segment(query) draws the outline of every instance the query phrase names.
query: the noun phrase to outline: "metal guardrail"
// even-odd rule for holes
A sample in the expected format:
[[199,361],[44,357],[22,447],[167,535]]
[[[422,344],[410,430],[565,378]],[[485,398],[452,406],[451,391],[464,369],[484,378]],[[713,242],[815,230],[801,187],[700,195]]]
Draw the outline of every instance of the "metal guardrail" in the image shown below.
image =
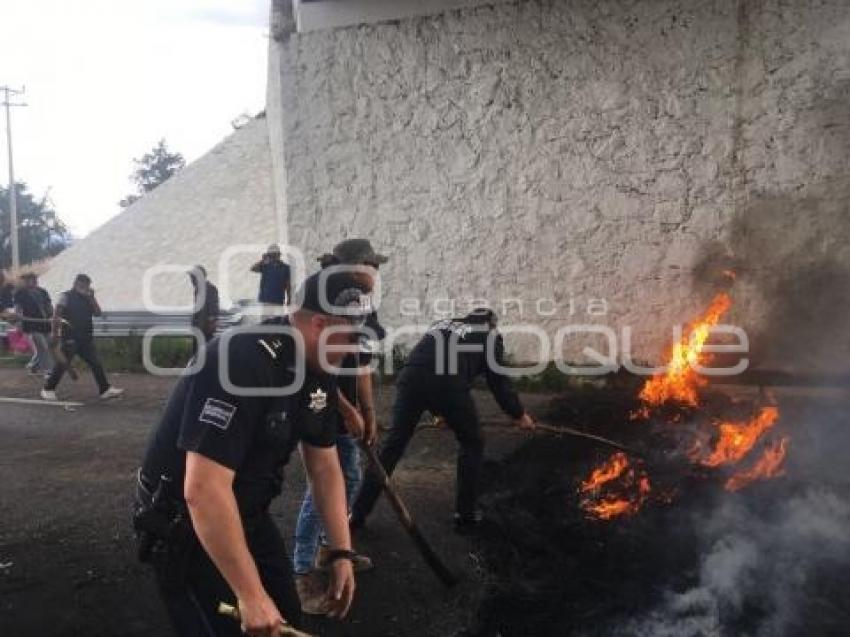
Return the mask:
[[[146,331],[152,328],[173,328],[177,333],[181,328],[188,329],[191,324],[191,313],[155,313],[144,311],[116,311],[105,312],[99,317],[95,317],[93,321],[94,336],[97,338],[114,337],[143,336]],[[245,317],[242,312],[221,312],[218,318],[218,332],[242,323]]]
[[[101,316],[93,319],[94,336],[97,338],[114,337],[143,336],[146,331],[152,328],[173,328],[176,333],[182,328],[188,329],[191,324],[192,312],[156,313],[142,310],[104,311]],[[221,312],[218,317],[218,333],[235,326],[257,322],[261,319],[263,307],[256,303],[243,301],[234,306],[232,310]],[[7,321],[0,321],[0,336],[4,334],[15,325]]]

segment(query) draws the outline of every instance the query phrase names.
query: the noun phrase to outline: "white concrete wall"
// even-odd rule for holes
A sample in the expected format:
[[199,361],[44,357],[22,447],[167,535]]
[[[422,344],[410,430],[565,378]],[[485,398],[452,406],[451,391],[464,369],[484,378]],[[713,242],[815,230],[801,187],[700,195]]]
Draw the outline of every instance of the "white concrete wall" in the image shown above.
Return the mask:
[[[812,2],[709,0],[662,0],[635,2],[607,0],[510,2],[451,11],[441,15],[291,35],[272,44],[281,95],[270,115],[285,126],[273,151],[284,156],[289,239],[313,257],[344,236],[367,235],[392,259],[385,272],[385,321],[401,324],[400,299],[413,296],[424,304],[423,322],[433,318],[433,302],[441,297],[525,300],[525,317],[509,312],[506,323],[530,319],[552,333],[567,322],[585,320],[634,329],[636,358],[659,361],[673,324],[688,320],[711,297],[719,270],[734,264],[739,273],[732,319],[749,329],[760,365],[847,369],[849,349],[841,309],[850,309],[850,229],[847,224],[850,162],[850,4],[843,0]],[[559,304],[555,316],[537,316],[530,306],[539,297]],[[587,303],[596,297],[608,300],[607,316],[587,317]],[[816,356],[791,333],[811,342],[833,340]],[[513,342],[519,359],[532,356],[527,343]],[[578,360],[583,344],[573,343],[563,355]],[[796,347],[793,357],[778,345]]]
[[[53,295],[68,288],[77,272],[89,273],[104,309],[139,309],[142,305],[142,286],[146,269],[158,265],[205,265],[212,282],[220,284],[224,274],[218,266],[225,249],[241,243],[266,245],[278,240],[278,223],[275,211],[268,129],[265,117],[258,117],[235,132],[202,157],[56,258],[41,281]],[[258,276],[247,271],[259,255],[255,253],[236,256],[228,269],[231,299],[256,298]],[[158,277],[154,284],[156,304],[191,305],[191,287],[186,276],[179,272]]]

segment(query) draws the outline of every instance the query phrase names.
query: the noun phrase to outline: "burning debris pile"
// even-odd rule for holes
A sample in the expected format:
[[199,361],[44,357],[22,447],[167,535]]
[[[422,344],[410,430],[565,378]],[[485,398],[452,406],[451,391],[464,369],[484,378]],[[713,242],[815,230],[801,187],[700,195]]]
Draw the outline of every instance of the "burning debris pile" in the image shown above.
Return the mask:
[[[666,454],[668,459],[684,458],[696,465],[714,469],[734,469],[724,484],[728,491],[737,491],[758,480],[780,476],[789,440],[786,436],[770,441],[767,435],[779,419],[779,408],[773,404],[757,405],[750,416],[743,420],[729,420],[709,412],[701,395],[709,381],[696,370],[710,362],[710,354],[705,351],[712,328],[718,325],[732,305],[731,297],[724,292],[717,294],[703,315],[689,325],[679,340],[673,344],[665,370],[651,377],[643,386],[638,394],[639,404],[628,417],[639,426],[654,425],[673,446]],[[666,500],[674,495],[668,491],[652,495],[648,470],[640,459],[630,461],[625,454],[619,452],[606,459],[581,485],[582,507],[590,516],[606,520],[619,516],[636,514],[648,499],[656,497]],[[664,433],[665,426],[679,429]],[[761,457],[752,458],[761,449]]]
[[[850,624],[846,603],[846,574],[850,561],[850,480],[838,467],[840,441],[850,441],[846,393],[829,403],[782,394],[782,409],[768,393],[756,388],[716,393],[691,365],[708,363],[708,334],[731,307],[731,297],[721,293],[671,348],[669,368],[647,380],[619,375],[604,389],[576,388],[553,400],[548,420],[616,439],[641,453],[607,453],[588,440],[537,436],[502,462],[488,466],[488,491],[482,500],[490,518],[472,554],[486,584],[467,635],[483,637],[590,635],[664,636],[838,634]],[[786,433],[794,426],[794,445]]]

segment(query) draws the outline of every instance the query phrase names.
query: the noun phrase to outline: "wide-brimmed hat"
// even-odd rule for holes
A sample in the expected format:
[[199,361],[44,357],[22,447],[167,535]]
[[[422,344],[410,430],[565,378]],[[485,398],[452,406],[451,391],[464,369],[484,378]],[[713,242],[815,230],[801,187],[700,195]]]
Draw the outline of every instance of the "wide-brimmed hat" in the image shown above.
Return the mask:
[[337,244],[333,249],[333,256],[337,259],[340,264],[348,265],[369,264],[379,265],[387,262],[389,258],[376,252],[368,239],[362,239],[357,238],[345,240]]

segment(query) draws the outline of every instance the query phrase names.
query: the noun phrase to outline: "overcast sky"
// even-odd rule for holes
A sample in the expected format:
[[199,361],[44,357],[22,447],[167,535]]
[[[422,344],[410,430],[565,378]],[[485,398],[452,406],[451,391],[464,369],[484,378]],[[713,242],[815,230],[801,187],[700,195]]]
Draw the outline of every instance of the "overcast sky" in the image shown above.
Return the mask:
[[[16,180],[26,181],[38,196],[47,190],[60,216],[80,238],[119,212],[118,201],[134,188],[129,181],[133,158],[141,156],[161,138],[191,162],[233,131],[230,122],[245,111],[253,115],[264,108],[267,41],[268,0],[0,0],[0,85],[25,86],[27,107],[12,109]],[[5,121],[0,118],[0,184],[8,181]]]

